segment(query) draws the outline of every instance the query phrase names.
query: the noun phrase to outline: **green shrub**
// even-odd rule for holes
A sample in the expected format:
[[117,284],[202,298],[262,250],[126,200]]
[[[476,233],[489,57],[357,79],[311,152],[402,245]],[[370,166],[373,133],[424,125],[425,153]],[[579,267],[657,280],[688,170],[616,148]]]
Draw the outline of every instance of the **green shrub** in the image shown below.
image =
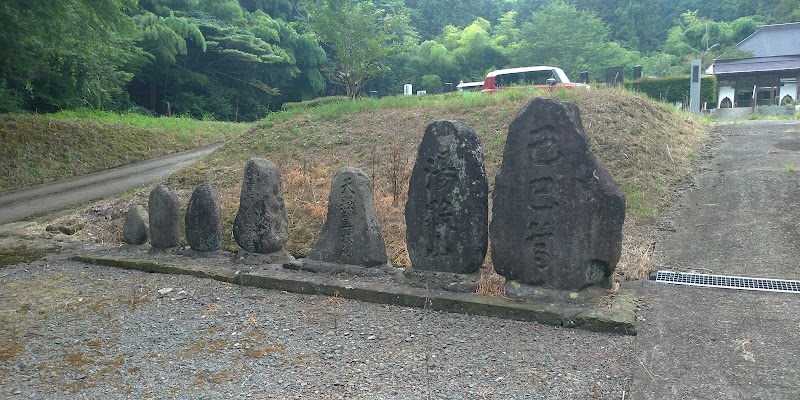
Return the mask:
[[[674,76],[655,78],[644,78],[633,81],[624,81],[625,88],[645,94],[654,99],[671,103],[678,102],[684,102],[689,98],[690,84],[690,75],[683,76]],[[716,105],[716,78],[713,76],[701,76],[701,103],[706,102],[710,102]]]

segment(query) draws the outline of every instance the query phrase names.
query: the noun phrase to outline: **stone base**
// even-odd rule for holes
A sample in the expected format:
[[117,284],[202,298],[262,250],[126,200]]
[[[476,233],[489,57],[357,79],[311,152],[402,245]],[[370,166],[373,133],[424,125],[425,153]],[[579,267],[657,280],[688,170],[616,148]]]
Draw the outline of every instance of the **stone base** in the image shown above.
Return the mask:
[[403,283],[415,287],[461,293],[476,293],[480,278],[480,273],[464,274],[430,271],[410,268],[404,272],[403,279]]
[[181,250],[180,249],[180,247],[158,248],[150,246],[147,251],[152,254],[161,255],[166,255],[177,254],[177,251]]
[[184,256],[191,257],[204,258],[225,259],[227,260],[231,258],[231,253],[220,250],[205,252],[197,251],[187,247],[182,249],[176,250],[175,253]]
[[[89,253],[71,257],[73,261],[151,272],[188,275],[255,287],[307,294],[320,294],[376,303],[423,308],[440,311],[471,314],[526,321],[533,321],[550,325],[629,335],[636,335],[635,317],[637,293],[627,288],[613,294],[605,293],[601,300],[580,292],[574,297],[572,293],[560,294],[575,302],[558,301],[554,295],[547,301],[519,300],[506,297],[481,295],[466,289],[477,284],[478,274],[469,275],[456,282],[450,281],[450,290],[431,289],[432,282],[445,282],[448,278],[442,273],[432,273],[415,271],[403,273],[394,268],[366,268],[351,266],[326,265],[305,261],[287,261],[280,264],[263,264],[260,268],[244,271],[228,262],[221,263],[210,259],[195,259],[183,256],[161,257],[149,253],[110,255],[107,251],[102,254]],[[340,276],[343,271],[380,273],[384,276]],[[267,254],[245,258],[254,262]],[[531,289],[536,296],[539,289]],[[321,272],[308,272],[314,268]],[[329,267],[328,273],[320,271]]]
[[249,252],[244,250],[240,250],[233,259],[233,263],[248,266],[256,266],[268,264],[282,264],[282,263],[294,261],[295,259],[289,252],[282,248],[281,250],[271,253],[266,254]]
[[298,261],[283,264],[284,269],[321,273],[344,274],[356,277],[393,276],[402,274],[403,269],[392,267],[390,263],[376,267],[365,267],[353,265],[333,263],[306,258]]
[[146,252],[150,250],[151,246],[148,244],[137,245],[131,244],[123,244],[121,245],[120,245],[119,249],[123,251],[139,251]]

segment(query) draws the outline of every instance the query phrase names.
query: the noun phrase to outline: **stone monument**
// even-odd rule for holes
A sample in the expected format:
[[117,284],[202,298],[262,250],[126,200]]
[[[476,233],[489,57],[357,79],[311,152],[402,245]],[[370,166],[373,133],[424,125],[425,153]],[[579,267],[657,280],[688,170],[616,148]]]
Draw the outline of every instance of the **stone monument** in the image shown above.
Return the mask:
[[591,153],[585,135],[577,106],[551,99],[536,98],[531,100],[517,114],[510,126],[501,167],[496,177],[493,195],[493,216],[490,228],[493,264],[496,271],[507,278],[528,284],[567,290],[579,289],[591,285],[607,285],[621,254],[622,226],[625,214],[625,198],[620,189]]
[[240,206],[234,221],[233,230],[234,237],[238,245],[247,252],[266,254],[282,250],[288,238],[288,223],[285,211],[281,178],[279,169],[273,162],[260,158],[252,158],[247,162],[240,197]]
[[372,267],[388,265],[388,258],[375,207],[372,184],[368,176],[360,169],[349,167],[343,167],[334,176],[329,198],[327,216],[319,238],[308,255],[308,259],[332,263]]
[[485,258],[487,246],[488,202],[488,186],[480,141],[473,129],[459,121],[440,120],[432,123],[427,127],[421,143],[409,183],[408,198],[405,210],[407,247],[412,265],[415,269],[443,272],[470,273],[478,271]]
[[125,243],[133,245],[142,245],[147,242],[149,235],[149,217],[147,212],[142,205],[135,205],[130,207],[126,215],[123,226],[123,239]]
[[215,192],[207,183],[203,183],[195,188],[188,203],[185,216],[185,230],[187,242],[192,249],[199,252],[212,252],[220,249],[222,237],[222,219],[220,205],[219,201]]
[[151,245],[153,249],[166,249],[179,246],[181,237],[180,230],[180,210],[179,201],[175,193],[169,189],[166,185],[159,185],[150,193],[148,202]]

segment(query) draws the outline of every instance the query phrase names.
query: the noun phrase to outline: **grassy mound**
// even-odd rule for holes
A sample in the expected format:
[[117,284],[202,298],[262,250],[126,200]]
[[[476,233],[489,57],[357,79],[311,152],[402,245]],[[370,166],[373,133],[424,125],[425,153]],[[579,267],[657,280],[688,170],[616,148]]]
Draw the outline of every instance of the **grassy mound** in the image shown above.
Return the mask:
[[[648,273],[654,221],[672,194],[689,175],[698,149],[704,143],[705,131],[701,121],[670,107],[628,92],[610,89],[586,91],[559,91],[548,93],[520,89],[489,95],[471,93],[422,97],[401,97],[330,104],[307,110],[292,110],[271,115],[206,159],[170,177],[166,183],[178,191],[184,206],[194,185],[207,181],[215,188],[221,200],[226,236],[224,247],[230,251],[237,248],[230,231],[237,210],[245,163],[251,157],[265,157],[280,166],[284,185],[286,209],[290,224],[289,251],[299,257],[305,256],[317,238],[326,214],[328,197],[332,176],[341,166],[354,166],[363,170],[373,179],[377,209],[391,262],[398,267],[410,265],[405,246],[404,208],[408,181],[418,146],[427,124],[438,119],[460,119],[473,127],[481,138],[491,190],[496,172],[501,162],[508,126],[516,113],[531,96],[550,96],[577,103],[592,150],[627,195],[627,213],[623,257],[617,271],[619,280],[640,278]],[[146,204],[147,191],[143,190],[117,203],[117,213],[111,218],[115,233],[107,239],[118,240],[127,203]]]
[[18,189],[86,174],[133,163],[175,152],[191,149],[237,136],[248,129],[249,125],[191,120],[183,118],[155,118],[129,114],[125,115],[95,111],[73,111],[44,116],[34,115],[0,115],[0,192]]

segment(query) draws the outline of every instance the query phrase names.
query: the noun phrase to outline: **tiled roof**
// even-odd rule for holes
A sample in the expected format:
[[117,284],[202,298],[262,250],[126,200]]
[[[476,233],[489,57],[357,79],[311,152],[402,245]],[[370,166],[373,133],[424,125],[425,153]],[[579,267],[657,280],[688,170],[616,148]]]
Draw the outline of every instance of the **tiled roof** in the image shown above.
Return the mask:
[[712,72],[716,75],[738,73],[761,72],[800,69],[800,55],[796,56],[782,56],[742,59],[730,60],[715,60]]
[[794,23],[760,26],[756,32],[738,44],[737,49],[752,52],[754,57],[770,57],[788,55],[800,55],[800,22]]

